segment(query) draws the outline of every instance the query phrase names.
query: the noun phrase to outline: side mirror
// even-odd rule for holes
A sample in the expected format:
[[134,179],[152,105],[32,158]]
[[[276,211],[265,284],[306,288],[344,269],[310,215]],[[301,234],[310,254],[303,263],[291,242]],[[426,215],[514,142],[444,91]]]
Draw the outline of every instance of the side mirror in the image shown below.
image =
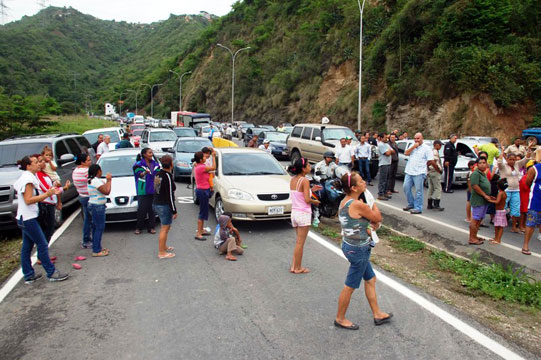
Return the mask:
[[315,141],[322,141],[322,138],[319,136],[318,135],[315,139]]
[[167,151],[169,153],[170,153],[174,154],[175,152],[176,151],[172,148],[168,148]]
[[63,154],[58,161],[58,165],[61,166],[71,162],[74,162],[75,160],[75,156],[72,154]]

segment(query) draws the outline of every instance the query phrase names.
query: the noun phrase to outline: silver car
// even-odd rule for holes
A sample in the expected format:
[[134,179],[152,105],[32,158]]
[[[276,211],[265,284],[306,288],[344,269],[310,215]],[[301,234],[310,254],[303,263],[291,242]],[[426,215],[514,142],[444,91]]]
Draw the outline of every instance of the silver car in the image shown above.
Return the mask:
[[102,169],[103,177],[109,172],[113,177],[112,179],[111,192],[107,197],[106,212],[106,222],[111,223],[133,221],[137,221],[137,210],[138,204],[133,169],[139,149],[120,149],[111,151],[102,155],[98,161]]
[[[463,185],[467,184],[467,175],[469,171],[468,164],[469,160],[475,160],[476,158],[475,154],[471,154],[465,144],[461,143],[459,148],[459,142],[457,142],[457,148],[460,154],[455,168],[452,184]],[[405,177],[405,168],[409,157],[404,154],[406,149],[410,148],[413,144],[415,140],[400,140],[397,141],[399,161],[398,163],[397,176],[401,177]],[[425,140],[422,141],[431,148],[433,147],[433,140]],[[443,163],[443,145],[439,151],[441,160]],[[442,173],[442,184],[444,181]],[[448,140],[442,141],[445,144]]]

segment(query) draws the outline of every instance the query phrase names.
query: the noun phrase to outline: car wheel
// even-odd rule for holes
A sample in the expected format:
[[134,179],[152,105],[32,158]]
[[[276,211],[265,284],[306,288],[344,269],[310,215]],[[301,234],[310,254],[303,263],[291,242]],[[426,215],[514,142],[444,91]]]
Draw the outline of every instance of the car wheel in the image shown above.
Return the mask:
[[295,164],[296,161],[301,158],[301,155],[299,151],[296,150],[294,150],[290,157],[292,166],[294,164]]
[[195,183],[192,183],[192,196],[193,202],[195,205],[199,205],[199,200],[197,198],[196,194]]
[[214,208],[217,222],[219,218],[225,212],[223,202],[219,196],[216,197]]
[[55,208],[55,227],[57,228],[61,226],[63,222],[63,217],[62,210],[59,210]]
[[531,141],[533,146],[538,144],[538,141],[536,137],[534,136],[531,136],[527,137],[526,141],[527,143]]

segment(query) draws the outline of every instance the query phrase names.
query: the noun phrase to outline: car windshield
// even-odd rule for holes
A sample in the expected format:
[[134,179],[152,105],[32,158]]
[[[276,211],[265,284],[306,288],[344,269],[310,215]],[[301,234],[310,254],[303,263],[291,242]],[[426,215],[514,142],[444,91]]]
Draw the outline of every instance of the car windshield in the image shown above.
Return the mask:
[[289,133],[290,135],[293,130],[293,127],[284,127],[285,132]]
[[224,175],[234,176],[247,175],[284,175],[285,172],[281,165],[268,153],[226,153],[222,155],[222,169]]
[[97,140],[99,135],[103,133],[104,136],[109,135],[112,143],[115,143],[120,141],[119,134],[118,136],[118,131],[114,130],[109,130],[111,131],[104,131],[98,132],[88,133],[84,135],[91,144],[93,144],[98,141]]
[[137,153],[128,155],[118,156],[103,157],[99,159],[98,163],[101,167],[103,176],[104,176],[108,173],[111,173],[113,177],[120,177],[133,176],[133,170],[132,168],[136,161]]
[[255,125],[250,123],[249,123],[242,124],[242,127],[245,128],[251,128],[255,127]]
[[348,136],[354,138],[355,138],[355,134],[354,133],[351,129],[347,128],[327,128],[323,130],[323,135],[325,140],[339,140]]
[[270,132],[265,134],[267,139],[272,142],[283,142],[285,143],[288,136],[288,134],[286,133],[282,133],[278,132],[274,133],[275,132]]
[[151,132],[150,135],[150,142],[167,141],[175,141],[177,138],[176,134],[172,131],[162,131],[160,132]]
[[137,130],[133,130],[132,133],[133,136],[141,136],[142,133],[144,129],[135,129]]
[[202,148],[207,147],[212,147],[212,143],[208,140],[202,139],[200,140],[191,140],[179,141],[177,145],[177,152],[190,153],[194,153],[202,150]]
[[17,161],[21,159],[25,156],[36,154],[40,154],[46,145],[51,147],[51,143],[41,143],[27,142],[29,143],[12,144],[0,145],[0,167],[13,166],[17,166]]
[[194,129],[190,128],[183,129],[181,128],[177,128],[172,130],[176,133],[177,137],[196,137],[197,135],[196,131]]

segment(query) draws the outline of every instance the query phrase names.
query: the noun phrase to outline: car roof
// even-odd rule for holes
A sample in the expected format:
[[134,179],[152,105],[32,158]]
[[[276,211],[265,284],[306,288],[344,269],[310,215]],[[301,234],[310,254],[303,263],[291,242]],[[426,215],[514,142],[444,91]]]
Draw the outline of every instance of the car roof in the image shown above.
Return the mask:
[[124,148],[122,149],[115,149],[108,152],[103,153],[100,158],[105,158],[115,156],[121,156],[136,155],[142,151],[138,148]]
[[188,140],[192,141],[194,140],[211,141],[207,138],[203,137],[180,137],[176,140],[179,142],[184,141],[188,141]]
[[223,148],[215,148],[216,151],[224,154],[227,153],[266,153],[266,151],[255,148],[234,147],[225,147]]
[[195,129],[191,127],[174,127],[173,130],[178,129],[188,129],[196,131],[195,130]]
[[56,133],[54,134],[48,134],[30,135],[16,136],[10,137],[0,141],[0,144],[5,144],[10,143],[8,144],[27,143],[36,142],[51,141],[54,139],[60,139],[76,137],[82,136],[81,134],[73,133]]
[[299,123],[301,124],[297,124],[293,127],[302,126],[318,127],[333,128],[348,128],[347,126],[339,125],[327,124],[309,123]]
[[99,132],[106,131],[113,131],[123,129],[120,127],[110,127],[108,128],[102,128],[89,130],[84,132],[83,135],[86,134]]
[[164,128],[147,128],[146,130],[150,131],[151,132],[174,132],[173,130]]

